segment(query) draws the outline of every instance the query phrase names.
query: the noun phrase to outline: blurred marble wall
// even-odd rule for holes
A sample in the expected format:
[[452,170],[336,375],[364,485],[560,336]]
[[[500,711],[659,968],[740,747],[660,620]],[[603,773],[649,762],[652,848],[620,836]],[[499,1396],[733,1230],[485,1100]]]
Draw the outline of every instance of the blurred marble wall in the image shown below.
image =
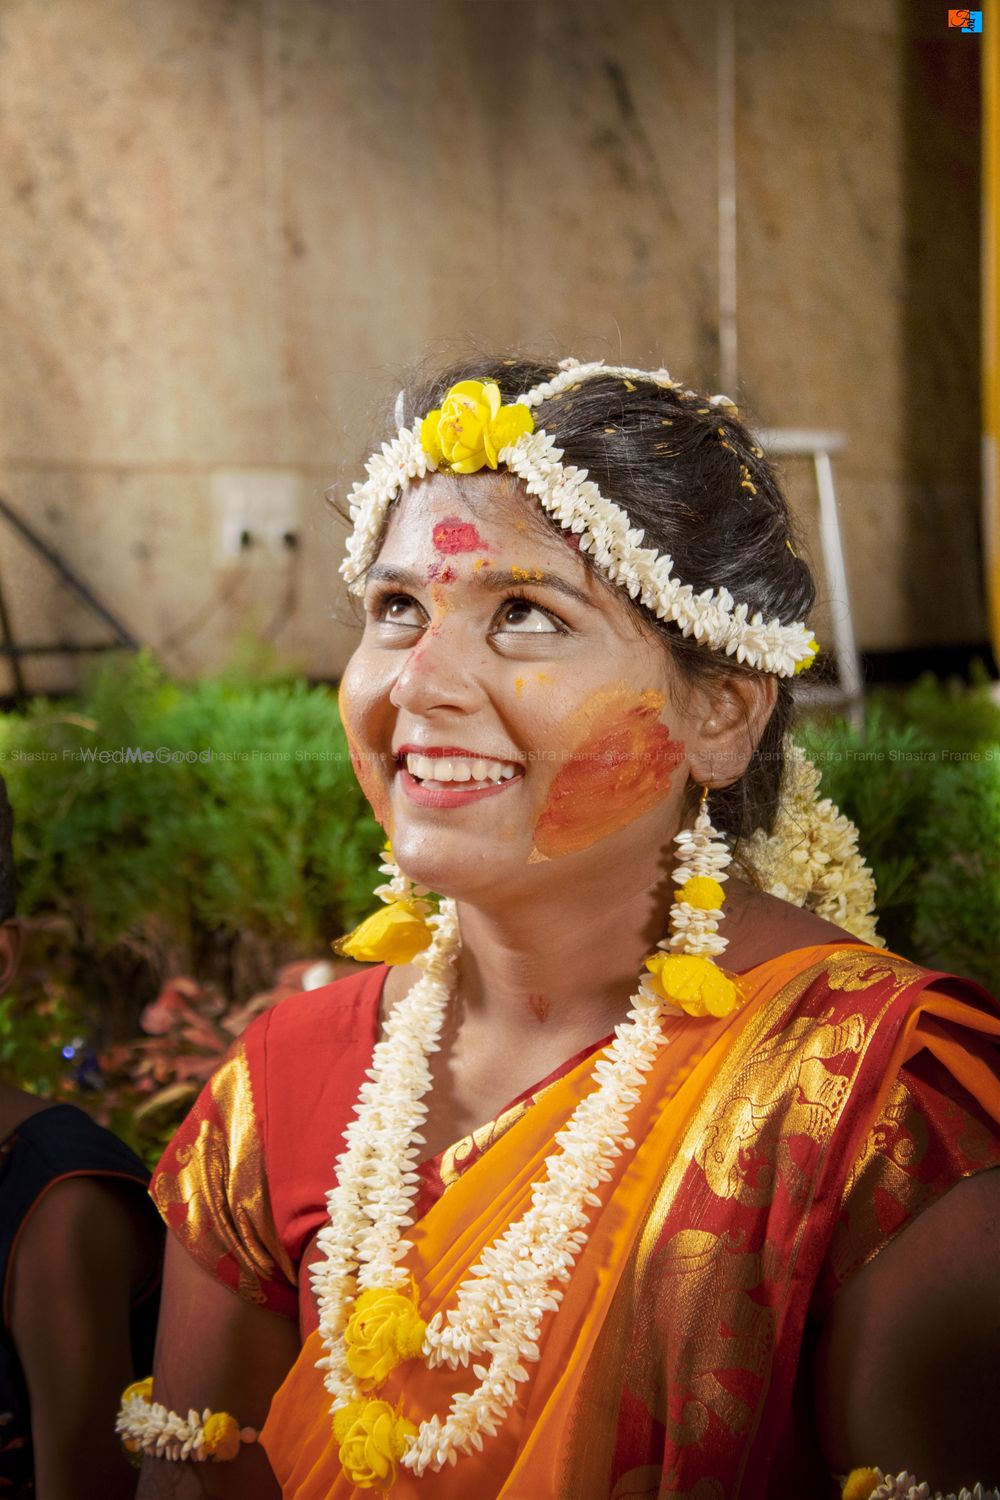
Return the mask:
[[[336,582],[341,527],[323,502],[325,486],[346,490],[408,368],[423,355],[499,344],[661,363],[691,381],[718,388],[716,18],[712,0],[502,0],[3,0],[0,20],[0,490],[130,628],[176,672],[218,667],[247,632],[314,676],[336,676],[353,641]],[[739,396],[764,424],[842,429],[848,446],[836,465],[858,637],[870,649],[985,640],[978,542],[978,97],[976,40],[945,29],[944,8],[919,0],[735,0]],[[94,640],[103,632],[0,523],[0,576],[19,641]],[[247,472],[293,496],[300,546],[225,556],[218,496]],[[34,690],[72,686],[81,657],[28,658]],[[815,504],[805,471],[789,461],[789,486],[807,516]]]

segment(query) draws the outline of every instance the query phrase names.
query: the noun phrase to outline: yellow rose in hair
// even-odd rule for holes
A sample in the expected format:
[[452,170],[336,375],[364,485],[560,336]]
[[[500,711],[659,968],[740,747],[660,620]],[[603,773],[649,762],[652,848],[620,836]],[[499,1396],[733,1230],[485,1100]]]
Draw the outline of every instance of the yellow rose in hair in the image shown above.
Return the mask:
[[494,382],[462,381],[449,390],[440,409],[429,412],[422,422],[420,432],[421,445],[437,464],[458,473],[473,473],[485,467],[497,469],[499,452],[523,433],[533,431],[534,420],[528,408],[522,405],[502,406],[499,388]]
[[411,1421],[401,1416],[385,1401],[354,1401],[333,1415],[334,1434],[340,1445],[340,1458],[345,1478],[356,1487],[388,1489],[395,1481],[397,1463],[406,1450],[408,1438],[416,1436],[417,1428]]
[[409,963],[432,942],[432,933],[425,920],[429,906],[423,901],[402,899],[386,905],[366,919],[348,935],[336,941],[333,946],[337,953],[361,962],[380,962],[390,965]]
[[416,1357],[422,1350],[426,1327],[412,1298],[392,1289],[368,1288],[358,1296],[344,1334],[346,1363],[362,1390],[375,1389],[399,1363]]
[[653,988],[665,999],[693,1017],[700,1018],[705,1016],[724,1017],[741,1006],[744,998],[735,982],[708,958],[699,955],[671,954],[660,952],[646,959],[645,966],[653,976]]
[[524,405],[515,403],[511,405],[501,407],[484,432],[484,446],[488,463],[491,468],[497,468],[499,451],[514,443],[524,433],[533,431],[534,421],[530,410]]

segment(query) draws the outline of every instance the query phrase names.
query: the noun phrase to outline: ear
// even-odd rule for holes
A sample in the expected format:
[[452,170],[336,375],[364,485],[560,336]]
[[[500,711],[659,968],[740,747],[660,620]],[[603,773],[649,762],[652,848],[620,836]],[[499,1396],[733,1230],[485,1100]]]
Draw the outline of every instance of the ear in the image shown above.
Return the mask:
[[701,784],[716,787],[728,786],[744,774],[776,703],[778,688],[777,679],[772,673],[756,673],[752,675],[731,675],[707,688],[699,689],[689,711],[696,731],[688,743],[688,757],[692,778]]
[[24,933],[23,924],[19,918],[14,917],[6,920],[0,926],[0,992],[4,992],[13,981],[19,965],[23,944]]

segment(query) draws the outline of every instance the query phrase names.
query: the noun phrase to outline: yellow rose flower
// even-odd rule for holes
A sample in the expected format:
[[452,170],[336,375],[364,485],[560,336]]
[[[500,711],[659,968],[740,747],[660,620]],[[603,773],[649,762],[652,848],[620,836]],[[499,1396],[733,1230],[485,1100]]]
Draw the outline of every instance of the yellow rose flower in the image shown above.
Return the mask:
[[462,381],[449,390],[440,409],[429,412],[422,422],[420,432],[421,446],[438,464],[458,473],[474,473],[485,467],[497,469],[499,452],[523,433],[533,431],[534,419],[528,408],[519,404],[502,407],[499,387],[493,382]]
[[706,1016],[724,1017],[741,1006],[744,998],[735,982],[708,958],[698,955],[657,953],[645,960],[645,966],[653,976],[654,989],[665,999],[678,1006],[687,1014],[698,1018]]
[[370,1288],[363,1291],[356,1300],[344,1334],[346,1363],[363,1391],[378,1387],[397,1365],[420,1354],[423,1344],[426,1328],[412,1297],[391,1289]]
[[678,899],[696,908],[706,910],[717,910],[722,908],[725,894],[720,883],[710,877],[702,876],[693,876],[678,890]]
[[224,1412],[213,1412],[205,1423],[203,1431],[203,1449],[217,1462],[230,1461],[236,1457],[240,1449],[241,1440],[239,1426],[232,1416]]
[[426,922],[427,905],[421,901],[399,900],[386,905],[366,919],[351,933],[335,942],[333,946],[338,953],[361,962],[381,962],[391,965],[408,963],[431,944],[432,933]]
[[340,1446],[340,1458],[345,1478],[356,1487],[388,1489],[395,1481],[397,1463],[406,1450],[408,1439],[417,1435],[417,1427],[385,1401],[355,1401],[334,1414],[334,1434]]
[[521,404],[515,403],[508,406],[502,406],[485,430],[483,438],[487,461],[490,467],[495,469],[498,465],[498,458],[500,451],[512,444],[524,433],[533,431],[534,419],[529,409]]

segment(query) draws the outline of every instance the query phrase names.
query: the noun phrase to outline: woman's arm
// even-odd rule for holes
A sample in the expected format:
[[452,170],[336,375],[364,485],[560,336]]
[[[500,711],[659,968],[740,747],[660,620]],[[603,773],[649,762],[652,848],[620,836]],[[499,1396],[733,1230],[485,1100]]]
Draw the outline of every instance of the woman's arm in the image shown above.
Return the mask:
[[135,1493],[135,1476],[121,1451],[114,1427],[121,1388],[133,1379],[129,1319],[131,1290],[155,1257],[148,1214],[136,1188],[127,1190],[97,1178],[78,1177],[55,1183],[44,1195],[27,1220],[10,1269],[10,1329],[27,1384],[31,1411],[36,1493],[47,1500],[79,1500],[85,1494],[107,1500],[124,1500]]
[[1000,1484],[1000,1429],[995,1418],[1000,1400],[1000,1170],[989,1170],[962,1181],[908,1225],[843,1287],[826,1322],[817,1357],[817,1418],[824,1452],[833,1472],[845,1473],[854,1467],[877,1466],[893,1474],[904,1468],[944,1493],[981,1480],[985,1487]]
[[[300,1341],[296,1323],[246,1301],[215,1280],[169,1235],[154,1373],[154,1400],[179,1413],[207,1408],[230,1413],[241,1426],[263,1427],[271,1398],[299,1353]],[[138,1493],[140,1500],[277,1500],[280,1492],[262,1448],[245,1444],[234,1461],[190,1463],[145,1458]]]

